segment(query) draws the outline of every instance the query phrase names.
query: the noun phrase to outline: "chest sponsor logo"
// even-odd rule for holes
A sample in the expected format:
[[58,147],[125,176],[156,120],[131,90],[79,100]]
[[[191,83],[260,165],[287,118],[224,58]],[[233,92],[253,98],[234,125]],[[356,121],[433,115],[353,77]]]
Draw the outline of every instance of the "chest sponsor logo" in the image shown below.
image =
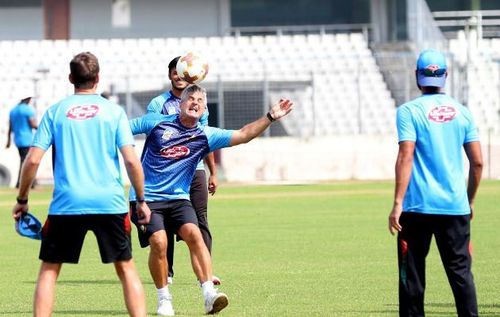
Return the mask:
[[96,105],[77,105],[79,106],[74,106],[69,109],[66,114],[67,118],[75,120],[85,120],[90,119],[96,116],[99,111],[99,107]]
[[454,119],[457,114],[457,110],[453,107],[449,106],[437,106],[430,111],[428,115],[428,119],[431,121],[438,123],[443,123],[448,122]]
[[187,156],[191,153],[190,152],[189,148],[185,146],[174,146],[170,147],[165,147],[160,150],[160,155],[163,157],[168,158],[179,159]]

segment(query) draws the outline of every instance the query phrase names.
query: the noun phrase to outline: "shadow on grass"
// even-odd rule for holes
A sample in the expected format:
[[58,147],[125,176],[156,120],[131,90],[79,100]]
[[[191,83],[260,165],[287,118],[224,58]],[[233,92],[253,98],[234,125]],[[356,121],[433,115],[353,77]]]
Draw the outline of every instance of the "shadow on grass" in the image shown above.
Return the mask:
[[[97,285],[95,284],[102,285],[111,285],[120,284],[120,282],[117,278],[116,280],[59,280],[57,281],[57,285],[77,285],[88,284]],[[25,281],[22,283],[26,284],[30,284],[35,285],[37,281]],[[148,280],[149,281],[142,281],[142,283],[146,285],[153,284],[153,282]]]
[[70,316],[81,315],[99,315],[106,316],[119,315],[123,316],[128,314],[124,306],[123,310],[117,311],[119,310],[57,310],[54,312],[58,315],[66,315]]
[[[117,311],[119,310],[54,310],[54,314],[65,316],[88,315],[97,316],[95,315],[102,316],[125,316],[128,314],[124,306],[123,310]],[[31,315],[33,311],[0,311],[0,316],[24,316]]]
[[[425,311],[426,315],[433,316],[455,316],[456,312],[455,303],[425,303]],[[478,304],[479,315],[483,317],[496,317],[500,316],[500,304]],[[399,312],[398,305],[392,304],[387,304],[386,307],[396,307],[396,309],[390,309],[386,311],[365,311],[368,313],[386,314],[393,313],[397,314]],[[446,311],[434,311],[437,309],[448,310]]]
[[359,314],[366,316],[372,316],[374,315],[379,316],[385,316],[383,315],[391,316],[397,316],[397,315],[399,311],[394,309],[389,309],[385,310],[349,310],[343,311],[350,314],[352,313]]

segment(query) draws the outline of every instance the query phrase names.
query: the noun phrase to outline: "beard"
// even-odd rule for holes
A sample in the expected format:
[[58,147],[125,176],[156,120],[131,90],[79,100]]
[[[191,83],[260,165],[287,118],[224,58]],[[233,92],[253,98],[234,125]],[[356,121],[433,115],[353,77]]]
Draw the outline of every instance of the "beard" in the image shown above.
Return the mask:
[[186,82],[180,82],[180,83],[176,81],[171,81],[171,86],[176,89],[180,91],[182,91],[186,88],[187,88],[189,84]]

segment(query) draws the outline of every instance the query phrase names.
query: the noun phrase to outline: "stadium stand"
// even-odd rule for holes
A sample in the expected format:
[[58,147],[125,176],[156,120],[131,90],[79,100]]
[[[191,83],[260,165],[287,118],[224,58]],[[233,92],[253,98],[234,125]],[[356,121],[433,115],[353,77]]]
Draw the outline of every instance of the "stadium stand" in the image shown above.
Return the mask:
[[468,107],[470,108],[478,124],[479,129],[483,132],[489,131],[495,133],[499,133],[500,123],[500,80],[499,76],[500,70],[500,40],[496,38],[494,39],[478,39],[473,36],[466,37],[464,32],[459,32],[457,39],[450,40],[449,49],[456,59],[463,67],[466,71],[467,77],[467,86],[466,98]]
[[[225,83],[240,83],[241,87],[249,83],[263,82],[272,85],[278,83],[289,83],[295,88],[273,88],[268,97],[293,92],[299,103],[297,108],[302,110],[293,114],[293,118],[283,124],[287,135],[305,137],[318,133],[322,135],[371,133],[380,134],[393,133],[394,102],[365,39],[361,33],[346,34],[328,34],[204,37],[137,39],[84,40],[0,41],[0,49],[6,53],[0,63],[3,70],[0,79],[4,98],[3,107],[10,106],[16,102],[16,91],[19,86],[31,85],[36,90],[38,111],[42,112],[53,102],[71,93],[67,78],[69,57],[81,51],[92,51],[99,57],[101,64],[101,89],[112,86],[117,93],[161,90],[166,81],[167,60],[188,50],[200,51],[210,63],[210,72],[204,85],[221,80]],[[225,102],[227,111],[225,126],[232,127],[230,112],[233,104]],[[314,129],[302,127],[314,125]]]

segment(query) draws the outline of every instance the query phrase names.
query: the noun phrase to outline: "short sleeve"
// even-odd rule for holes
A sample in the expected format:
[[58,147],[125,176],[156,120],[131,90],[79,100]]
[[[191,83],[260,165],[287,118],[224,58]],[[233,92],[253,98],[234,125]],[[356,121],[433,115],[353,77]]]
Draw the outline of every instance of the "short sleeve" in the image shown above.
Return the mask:
[[162,121],[171,121],[174,116],[168,116],[162,115],[158,113],[147,113],[146,115],[133,119],[129,121],[129,125],[133,135],[144,134],[149,134],[153,128],[157,125]]
[[134,144],[134,140],[130,127],[127,117],[125,113],[121,108],[120,111],[120,115],[117,129],[117,133],[116,144],[118,148],[120,148],[127,145],[132,145]]
[[199,121],[201,126],[208,126],[208,118],[209,114],[208,107],[203,114],[200,119],[200,121]]
[[150,102],[147,107],[147,113],[161,113],[163,105],[164,104],[160,103],[158,96],[157,98],[153,98]]
[[398,140],[399,142],[406,141],[416,141],[416,131],[414,123],[412,117],[411,111],[408,106],[403,105],[398,108],[397,112],[396,125],[397,123]]
[[32,146],[38,147],[46,151],[52,145],[54,140],[53,117],[53,113],[49,110],[44,114],[33,139]]
[[464,144],[470,142],[479,141],[479,135],[477,127],[473,119],[472,115],[468,109],[465,109],[464,113],[466,117],[468,124],[466,128],[464,142]]
[[36,113],[34,108],[30,106],[26,108],[26,116],[29,118],[34,118],[36,117]]
[[230,143],[234,130],[228,130],[205,126],[204,130],[208,140],[209,148],[211,152],[221,148],[228,147],[230,146]]

